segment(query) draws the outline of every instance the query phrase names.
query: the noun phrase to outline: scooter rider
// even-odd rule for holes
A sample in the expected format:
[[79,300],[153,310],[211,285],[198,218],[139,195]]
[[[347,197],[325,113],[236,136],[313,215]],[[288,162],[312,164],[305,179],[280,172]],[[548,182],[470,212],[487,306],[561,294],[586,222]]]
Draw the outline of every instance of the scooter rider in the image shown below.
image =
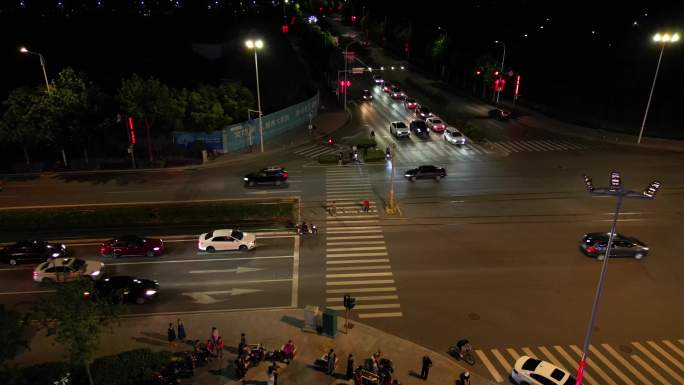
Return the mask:
[[461,359],[463,359],[464,354],[466,346],[469,345],[469,341],[466,339],[462,339],[458,341],[456,345]]
[[389,145],[386,149],[386,157],[387,159],[391,159],[391,153]]

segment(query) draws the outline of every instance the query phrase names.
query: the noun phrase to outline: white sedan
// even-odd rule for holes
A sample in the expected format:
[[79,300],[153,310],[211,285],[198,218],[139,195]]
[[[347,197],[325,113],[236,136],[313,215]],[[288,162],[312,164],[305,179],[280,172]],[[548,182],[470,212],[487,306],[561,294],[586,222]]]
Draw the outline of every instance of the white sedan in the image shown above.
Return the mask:
[[198,250],[205,251],[212,253],[216,251],[235,250],[239,250],[244,251],[253,249],[255,246],[255,235],[253,234],[234,229],[219,229],[211,232],[200,234],[198,242]]
[[92,260],[85,260],[77,258],[56,258],[42,263],[36,267],[33,273],[33,281],[42,283],[69,282],[82,278],[98,279],[102,276],[104,269],[104,263]]
[[516,362],[512,370],[511,378],[516,384],[523,385],[574,385],[576,382],[575,378],[568,372],[548,362],[527,356],[521,356]]
[[449,143],[462,145],[466,144],[467,139],[466,138],[460,131],[455,128],[451,127],[448,127],[445,131],[443,135],[445,141],[449,142]]

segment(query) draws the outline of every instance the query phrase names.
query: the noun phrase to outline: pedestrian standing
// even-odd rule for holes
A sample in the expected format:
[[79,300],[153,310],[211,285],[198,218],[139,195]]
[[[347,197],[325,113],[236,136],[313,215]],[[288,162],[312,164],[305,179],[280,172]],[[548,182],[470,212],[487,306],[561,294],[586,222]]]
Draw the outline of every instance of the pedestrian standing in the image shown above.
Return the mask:
[[354,364],[353,355],[350,353],[348,356],[347,364],[346,375],[347,379],[351,379],[353,378],[354,370]]
[[363,211],[365,212],[369,212],[370,208],[370,203],[368,199],[365,199],[363,202]]
[[343,155],[344,154],[340,151],[338,154],[338,165],[342,165]]
[[186,332],[184,326],[184,325],[181,319],[178,319],[177,322],[177,334],[178,340],[182,342],[185,341],[186,336]]
[[238,349],[238,353],[241,357],[243,355],[245,347],[246,347],[246,338],[245,333],[241,333],[240,341],[239,344]]
[[222,358],[223,354],[224,344],[221,336],[220,335],[219,331],[216,327],[212,327],[212,331],[211,333],[210,340],[215,350],[215,353],[217,357]]
[[430,367],[432,366],[432,362],[430,358],[426,355],[422,357],[422,366],[421,371],[420,378],[424,380],[427,380],[429,372]]
[[336,353],[335,355],[334,349],[330,349],[330,350],[327,356],[327,374],[331,375],[334,373],[335,369]]
[[471,378],[469,371],[464,371],[466,372],[461,373],[459,377],[460,377],[460,384],[463,385],[470,385],[470,376]]
[[173,325],[173,323],[169,323],[169,326],[167,332],[167,337],[171,348],[175,348],[175,344],[176,338],[177,338],[175,329]]

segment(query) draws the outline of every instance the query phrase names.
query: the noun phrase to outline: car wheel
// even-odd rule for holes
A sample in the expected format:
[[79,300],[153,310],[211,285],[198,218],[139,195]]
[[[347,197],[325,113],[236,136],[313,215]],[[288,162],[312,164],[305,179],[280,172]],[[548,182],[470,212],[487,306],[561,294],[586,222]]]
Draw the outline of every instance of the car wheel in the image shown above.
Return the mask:
[[601,261],[605,259],[605,254],[601,254],[597,255],[597,260]]
[[155,255],[154,251],[150,251],[152,250],[148,251],[147,250],[146,255],[148,257],[154,257]]
[[247,251],[247,249],[248,249],[246,245],[240,245],[239,248],[240,251]]
[[416,177],[414,176],[413,176],[408,179],[412,182],[415,182],[416,181]]
[[279,186],[282,182],[280,180],[276,180],[275,182],[275,186]]
[[634,258],[638,260],[642,259],[644,255],[642,254],[644,253],[638,253],[634,255]]
[[54,280],[50,278],[45,277],[47,278],[43,278],[41,282],[44,284],[50,284],[54,283]]
[[211,246],[210,246],[206,248],[206,251],[209,253],[213,253],[215,252],[215,248]]
[[10,265],[15,266],[17,264],[17,260],[13,259],[10,259],[9,262]]
[[143,297],[139,297],[137,298],[136,298],[135,302],[136,304],[141,305],[145,303],[146,301],[147,300]]

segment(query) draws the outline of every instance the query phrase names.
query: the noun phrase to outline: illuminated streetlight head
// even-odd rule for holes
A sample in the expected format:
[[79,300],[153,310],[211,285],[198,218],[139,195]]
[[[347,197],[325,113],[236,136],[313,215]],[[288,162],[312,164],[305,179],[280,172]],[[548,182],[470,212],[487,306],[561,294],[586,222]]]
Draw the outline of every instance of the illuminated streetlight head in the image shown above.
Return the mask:
[[28,49],[25,47],[20,47],[19,51],[22,53],[28,53]]
[[679,41],[680,37],[678,33],[671,34],[667,33],[662,34],[660,33],[656,33],[653,37],[653,42],[671,43]]
[[246,47],[250,49],[254,48],[254,42],[251,40],[247,40],[245,43]]
[[675,33],[676,34],[673,34],[671,38],[671,42],[675,42],[679,41],[680,37],[679,34]]
[[263,41],[261,40],[256,40],[255,45],[257,49],[261,49],[263,46]]

